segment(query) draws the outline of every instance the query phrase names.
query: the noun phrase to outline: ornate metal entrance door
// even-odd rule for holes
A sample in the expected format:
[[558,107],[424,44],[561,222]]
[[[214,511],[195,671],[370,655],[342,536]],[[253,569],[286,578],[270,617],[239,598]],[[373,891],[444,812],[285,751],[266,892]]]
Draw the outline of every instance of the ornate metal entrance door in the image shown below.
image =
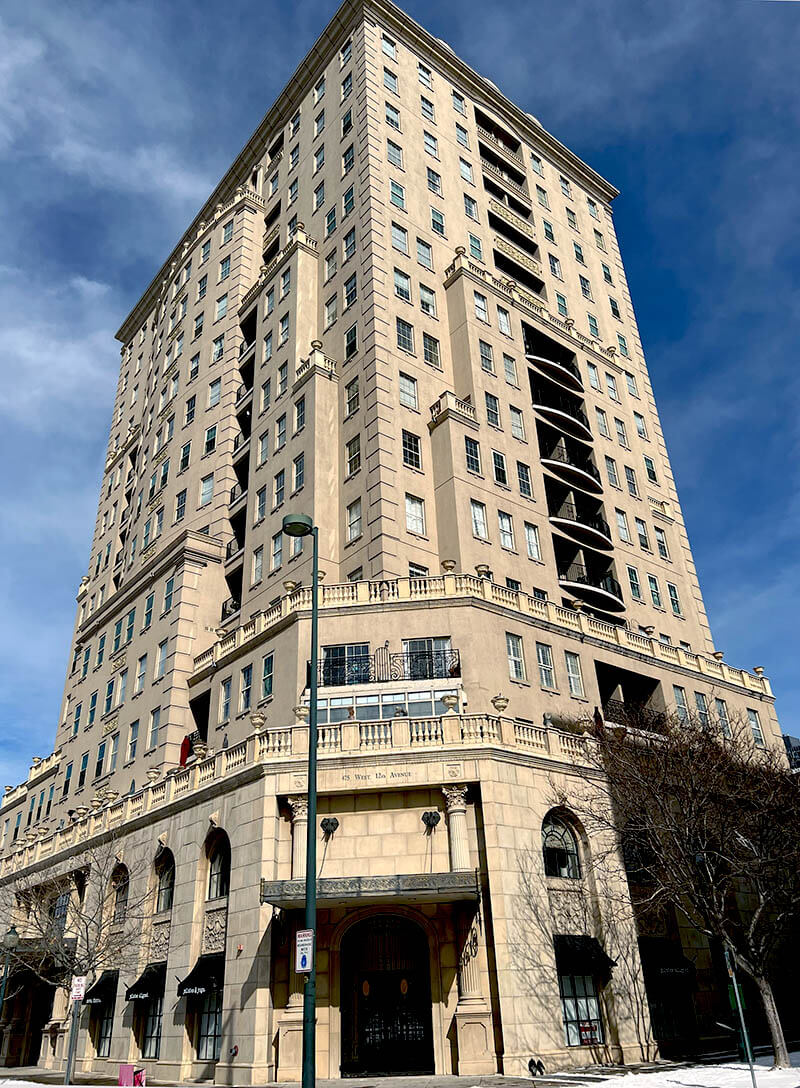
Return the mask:
[[406,919],[388,915],[378,915],[355,925],[347,934],[342,946],[342,1074],[346,1076],[391,1074],[434,1073],[429,955],[427,939],[420,927]]

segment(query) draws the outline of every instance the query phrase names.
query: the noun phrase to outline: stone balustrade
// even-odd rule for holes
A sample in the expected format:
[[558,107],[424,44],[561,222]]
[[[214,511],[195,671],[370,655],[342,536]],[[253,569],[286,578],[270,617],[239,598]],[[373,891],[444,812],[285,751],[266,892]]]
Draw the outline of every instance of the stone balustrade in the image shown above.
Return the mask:
[[[758,694],[772,695],[768,678],[732,667],[712,657],[693,653],[655,638],[534,597],[520,590],[514,590],[477,576],[457,572],[437,576],[325,585],[320,586],[320,608],[362,607],[436,600],[444,598],[492,602],[524,616],[613,645],[632,650],[651,658],[656,662],[682,666],[712,680],[720,680]],[[247,649],[248,644],[262,637],[293,613],[311,613],[311,587],[301,587],[284,596],[273,606],[232,631],[194,659],[194,671],[191,682],[196,683],[220,664],[238,656]]]
[[[96,836],[125,829],[130,824],[182,800],[186,804],[198,792],[228,779],[232,789],[237,775],[264,764],[278,770],[285,759],[287,769],[304,769],[308,751],[308,725],[263,727],[235,745],[213,752],[188,766],[167,772],[166,776],[123,798],[107,801],[90,810],[88,806],[76,809],[76,819],[61,828],[43,827],[37,833],[9,845],[0,860],[0,879],[11,876],[69,849],[82,849]],[[538,727],[502,716],[446,714],[440,716],[370,721],[351,720],[320,727],[318,748],[320,772],[325,768],[326,759],[340,760],[343,755],[369,759],[394,758],[398,752],[432,753],[461,752],[483,748],[512,749],[571,764],[580,758],[585,738],[550,727]]]

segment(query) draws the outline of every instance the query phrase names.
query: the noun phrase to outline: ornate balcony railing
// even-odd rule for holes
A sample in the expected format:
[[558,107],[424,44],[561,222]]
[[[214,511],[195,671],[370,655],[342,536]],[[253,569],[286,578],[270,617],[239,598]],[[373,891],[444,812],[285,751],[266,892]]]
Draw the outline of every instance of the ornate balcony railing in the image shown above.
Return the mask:
[[406,680],[445,680],[461,677],[460,651],[452,650],[414,651],[398,653],[377,650],[376,654],[353,657],[347,660],[327,659],[319,665],[319,684],[327,687]]
[[532,394],[534,405],[562,412],[576,420],[589,430],[588,420],[584,412],[573,398],[566,397],[554,391],[547,390],[537,385],[533,387]]
[[610,527],[601,515],[588,513],[581,510],[572,503],[565,502],[557,509],[550,512],[549,517],[558,518],[571,521],[579,525],[586,526],[600,533],[610,539]]
[[591,476],[598,484],[602,483],[600,473],[591,461],[583,459],[558,446],[549,452],[543,451],[541,455],[543,460],[548,460],[557,461],[570,467],[583,472]]
[[572,564],[569,568],[558,573],[560,580],[586,586],[605,591],[621,600],[622,594],[620,583],[610,574],[600,575],[589,572],[583,564]]

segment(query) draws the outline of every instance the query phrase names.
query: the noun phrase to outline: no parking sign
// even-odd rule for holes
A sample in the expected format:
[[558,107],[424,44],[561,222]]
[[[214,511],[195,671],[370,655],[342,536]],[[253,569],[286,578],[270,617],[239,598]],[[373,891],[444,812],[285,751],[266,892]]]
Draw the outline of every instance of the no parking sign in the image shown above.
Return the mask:
[[311,972],[313,963],[314,933],[313,929],[305,929],[303,930],[298,930],[296,936],[296,954],[295,971],[299,974],[307,974]]

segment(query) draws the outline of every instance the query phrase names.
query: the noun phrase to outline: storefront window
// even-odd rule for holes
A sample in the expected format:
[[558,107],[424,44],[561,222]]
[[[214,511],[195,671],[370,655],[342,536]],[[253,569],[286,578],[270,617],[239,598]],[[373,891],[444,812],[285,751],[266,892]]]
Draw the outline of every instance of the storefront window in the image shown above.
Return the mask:
[[110,1049],[114,1010],[114,1001],[103,1003],[98,1012],[97,1017],[96,1051],[97,1057],[108,1057],[110,1053]]
[[205,995],[202,1001],[197,1051],[199,1060],[217,1061],[221,1053],[222,999],[221,991],[213,991]]
[[147,1003],[145,1014],[141,1053],[143,1058],[158,1059],[160,1054],[160,1048],[163,1008],[163,996],[151,997]]

